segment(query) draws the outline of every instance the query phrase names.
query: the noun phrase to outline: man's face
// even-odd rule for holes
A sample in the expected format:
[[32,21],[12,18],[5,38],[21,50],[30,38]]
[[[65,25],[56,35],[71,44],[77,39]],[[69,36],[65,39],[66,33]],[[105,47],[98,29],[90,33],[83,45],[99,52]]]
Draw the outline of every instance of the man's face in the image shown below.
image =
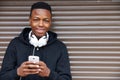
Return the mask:
[[39,38],[45,35],[46,33],[49,29],[51,25],[51,16],[52,18],[50,11],[49,11],[45,9],[34,9],[32,12],[32,13],[29,20],[30,24],[30,25],[32,29],[33,34],[34,34]]

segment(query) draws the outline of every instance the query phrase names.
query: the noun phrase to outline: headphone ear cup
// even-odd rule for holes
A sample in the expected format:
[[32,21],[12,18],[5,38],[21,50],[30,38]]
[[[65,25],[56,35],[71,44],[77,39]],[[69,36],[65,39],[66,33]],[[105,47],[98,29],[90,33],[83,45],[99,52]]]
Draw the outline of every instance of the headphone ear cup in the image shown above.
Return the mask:
[[37,47],[39,42],[38,41],[35,35],[32,35],[30,38],[30,42],[33,46]]
[[45,46],[47,43],[47,39],[43,37],[39,39],[39,47]]

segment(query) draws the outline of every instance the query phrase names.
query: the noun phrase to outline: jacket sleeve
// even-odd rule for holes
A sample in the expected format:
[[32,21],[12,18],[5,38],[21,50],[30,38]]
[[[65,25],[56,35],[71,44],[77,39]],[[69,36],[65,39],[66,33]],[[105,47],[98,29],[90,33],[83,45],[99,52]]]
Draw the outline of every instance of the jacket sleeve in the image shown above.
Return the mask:
[[56,70],[57,71],[52,71],[51,70],[50,75],[48,80],[72,80],[70,69],[70,64],[67,50],[65,45],[60,48],[61,50],[61,55],[57,63]]
[[16,52],[15,47],[15,43],[13,39],[8,46],[8,47],[4,56],[4,57],[1,70],[0,71],[0,80],[18,80],[16,79],[20,77],[17,76],[17,71],[15,70],[17,70],[15,66],[16,66],[16,58],[15,54]]

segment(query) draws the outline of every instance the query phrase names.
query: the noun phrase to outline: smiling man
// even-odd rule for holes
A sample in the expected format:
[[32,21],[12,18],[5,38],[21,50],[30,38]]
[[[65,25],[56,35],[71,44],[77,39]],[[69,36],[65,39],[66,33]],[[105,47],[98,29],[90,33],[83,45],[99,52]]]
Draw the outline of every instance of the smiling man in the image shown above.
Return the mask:
[[[70,65],[69,61],[68,54],[65,44],[64,44],[60,41],[57,38],[57,34],[53,32],[49,31],[52,21],[52,13],[50,5],[44,2],[36,2],[38,3],[34,3],[31,8],[29,21],[30,23],[31,28],[25,28],[18,37],[16,37],[12,40],[11,41],[7,49],[3,60],[2,67],[0,73],[0,80],[71,80]],[[37,59],[37,63],[36,61]]]

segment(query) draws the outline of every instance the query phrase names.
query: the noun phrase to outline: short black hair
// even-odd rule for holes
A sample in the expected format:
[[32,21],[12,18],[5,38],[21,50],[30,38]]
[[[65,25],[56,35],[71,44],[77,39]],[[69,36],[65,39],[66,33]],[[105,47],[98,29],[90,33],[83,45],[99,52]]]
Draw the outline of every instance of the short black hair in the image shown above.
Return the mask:
[[30,15],[31,18],[32,11],[35,9],[45,9],[49,11],[50,11],[51,15],[52,13],[51,7],[48,3],[42,2],[37,2],[35,3],[31,6]]

